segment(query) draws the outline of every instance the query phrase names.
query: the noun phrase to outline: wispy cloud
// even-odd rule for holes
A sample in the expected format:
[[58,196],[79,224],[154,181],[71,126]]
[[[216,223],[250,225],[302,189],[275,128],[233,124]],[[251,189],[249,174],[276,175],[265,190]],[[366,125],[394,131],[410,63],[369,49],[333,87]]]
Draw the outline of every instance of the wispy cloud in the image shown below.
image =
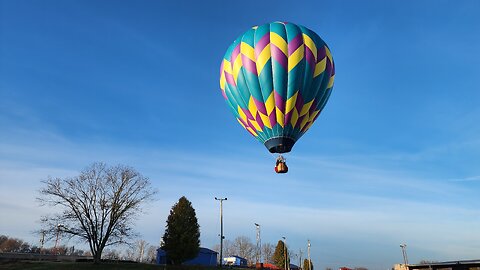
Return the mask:
[[458,182],[465,182],[476,181],[480,181],[480,176],[469,176],[471,177],[459,178],[453,179],[449,179],[449,181]]
[[[306,157],[291,155],[288,160],[291,170],[287,176],[279,176],[272,173],[273,158],[267,155],[258,156],[247,151],[232,153],[227,156],[222,153],[206,153],[164,148],[153,149],[103,144],[75,143],[56,134],[28,140],[18,138],[3,142],[0,148],[0,210],[8,219],[8,223],[2,223],[2,231],[32,241],[37,241],[30,233],[34,229],[40,213],[46,210],[38,206],[34,201],[40,180],[48,176],[66,176],[73,175],[93,161],[100,160],[113,164],[122,163],[135,167],[150,178],[159,191],[159,200],[147,208],[147,212],[138,219],[137,229],[150,243],[159,243],[170,208],[180,196],[186,195],[196,208],[202,231],[202,245],[211,247],[218,242],[218,204],[212,197],[225,196],[230,199],[224,204],[225,224],[225,234],[230,240],[240,235],[246,235],[254,239],[253,221],[262,224],[262,241],[274,243],[282,236],[287,236],[292,249],[296,250],[304,246],[306,239],[310,239],[316,245],[331,245],[319,247],[313,254],[315,259],[341,254],[362,262],[362,253],[382,253],[387,248],[393,247],[392,254],[398,253],[397,247],[399,242],[408,242],[412,260],[425,259],[427,255],[442,259],[447,257],[474,256],[480,242],[477,231],[478,205],[466,204],[462,199],[469,194],[467,189],[452,182],[426,178],[422,173],[410,168],[402,168],[402,164],[392,164],[368,155],[352,157],[310,156]],[[478,181],[478,176],[464,178],[470,181]],[[398,261],[395,255],[391,255],[392,263]]]

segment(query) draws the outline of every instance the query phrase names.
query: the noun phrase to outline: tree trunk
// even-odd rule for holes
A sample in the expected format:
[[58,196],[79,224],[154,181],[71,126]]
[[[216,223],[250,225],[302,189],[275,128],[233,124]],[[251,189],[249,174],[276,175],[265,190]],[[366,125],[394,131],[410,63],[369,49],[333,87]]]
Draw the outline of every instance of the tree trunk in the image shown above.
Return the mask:
[[101,251],[96,251],[98,252],[93,255],[94,259],[94,264],[100,264],[101,260]]

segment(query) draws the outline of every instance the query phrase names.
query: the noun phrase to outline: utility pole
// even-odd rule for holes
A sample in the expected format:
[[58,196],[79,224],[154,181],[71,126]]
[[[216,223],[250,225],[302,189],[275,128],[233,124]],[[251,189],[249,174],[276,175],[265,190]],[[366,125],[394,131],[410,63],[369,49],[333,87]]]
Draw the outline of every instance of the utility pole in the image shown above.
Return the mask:
[[261,262],[261,242],[260,229],[260,225],[256,223],[254,223],[256,227],[256,244],[257,248],[256,253],[256,263],[259,264],[257,263]]
[[285,265],[285,270],[289,270],[289,264],[287,267],[287,260],[288,254],[286,241],[286,237],[282,237],[284,240],[284,249]]
[[[302,268],[303,268],[302,261],[303,252],[301,248],[299,250],[299,267]],[[308,269],[304,269],[302,270],[306,270]]]
[[223,201],[228,199],[226,198],[219,198],[215,197],[215,201],[216,200],[220,201],[220,224],[221,228],[220,229],[220,267],[222,267],[223,263],[223,241],[224,237],[223,232]]
[[310,251],[310,246],[311,248],[310,240],[308,240],[308,270],[311,270],[311,266]]
[[402,248],[402,253],[404,261],[405,268],[407,269],[408,261],[407,253],[406,250],[406,246],[408,245],[404,244],[400,244],[401,250]]

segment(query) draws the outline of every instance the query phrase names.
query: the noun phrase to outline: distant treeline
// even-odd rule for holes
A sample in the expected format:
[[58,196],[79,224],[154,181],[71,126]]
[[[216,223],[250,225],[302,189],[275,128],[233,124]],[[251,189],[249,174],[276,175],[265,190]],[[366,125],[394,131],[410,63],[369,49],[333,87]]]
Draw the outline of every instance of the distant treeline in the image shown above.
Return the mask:
[[68,247],[63,245],[55,247],[46,248],[42,248],[35,245],[32,245],[20,239],[7,236],[3,235],[0,235],[0,252],[6,253],[10,252],[11,253],[29,253],[44,254],[67,255],[71,255],[80,256],[84,255],[85,251],[78,249],[73,248],[75,247]]

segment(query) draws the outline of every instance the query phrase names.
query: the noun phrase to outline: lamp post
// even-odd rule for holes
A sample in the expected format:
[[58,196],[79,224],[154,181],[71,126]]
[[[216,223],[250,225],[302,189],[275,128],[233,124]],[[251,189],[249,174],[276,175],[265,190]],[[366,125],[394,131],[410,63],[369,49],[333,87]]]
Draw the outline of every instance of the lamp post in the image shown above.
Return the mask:
[[221,225],[220,234],[220,267],[222,267],[223,263],[223,241],[224,237],[223,232],[223,201],[228,199],[226,198],[219,198],[215,197],[215,201],[216,200],[220,201],[220,227]]
[[302,265],[303,251],[300,247],[299,252],[299,264],[298,265],[303,268]]
[[261,242],[260,229],[260,225],[258,223],[254,223],[256,227],[256,238],[257,242],[256,243],[257,247],[256,254],[256,263],[259,264],[257,263],[261,262]]
[[407,255],[406,248],[407,245],[403,243],[404,244],[400,244],[401,250],[402,248],[402,253],[404,261],[405,268],[407,268],[408,263],[408,259]]
[[308,246],[307,244],[308,248],[308,270],[311,270],[311,266],[310,251],[310,246],[311,248],[310,240],[308,240]]
[[284,240],[284,249],[285,265],[285,270],[288,270],[289,269],[289,265],[287,268],[287,256],[288,256],[287,252],[286,241],[286,237],[282,237]]

